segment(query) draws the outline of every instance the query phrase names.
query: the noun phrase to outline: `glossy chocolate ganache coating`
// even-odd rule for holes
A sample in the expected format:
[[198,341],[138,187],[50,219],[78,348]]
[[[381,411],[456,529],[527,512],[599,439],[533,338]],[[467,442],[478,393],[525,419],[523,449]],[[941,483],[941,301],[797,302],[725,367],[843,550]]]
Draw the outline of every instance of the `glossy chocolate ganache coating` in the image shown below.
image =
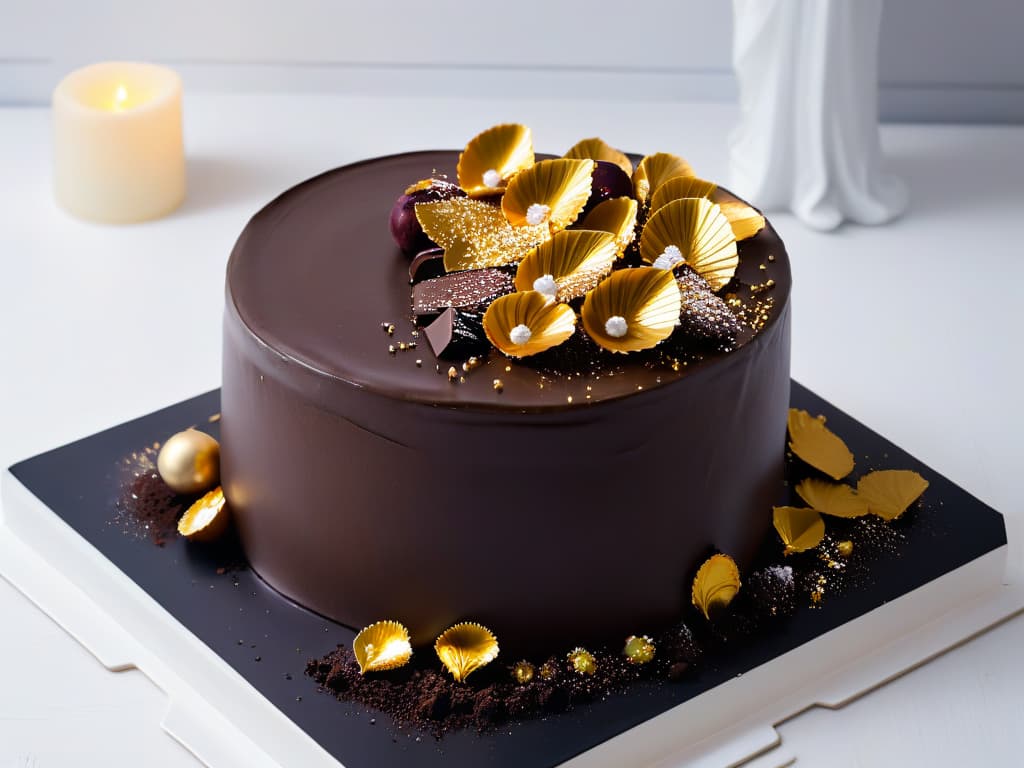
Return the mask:
[[656,351],[634,355],[582,354],[514,362],[493,349],[477,366],[449,380],[450,361],[438,361],[411,321],[408,261],[389,236],[388,212],[406,185],[437,172],[454,176],[457,152],[437,151],[383,157],[327,172],[289,190],[256,214],[241,236],[228,263],[222,401],[222,479],[250,564],[268,583],[299,603],[356,629],[383,618],[407,624],[416,644],[427,644],[457,620],[478,621],[496,632],[504,653],[553,652],[565,646],[654,630],[678,619],[690,601],[690,583],[697,565],[714,550],[729,553],[743,566],[767,532],[782,475],[789,386],[790,269],[784,246],[770,226],[739,245],[740,266],[727,291],[761,327],[731,352],[679,358]]

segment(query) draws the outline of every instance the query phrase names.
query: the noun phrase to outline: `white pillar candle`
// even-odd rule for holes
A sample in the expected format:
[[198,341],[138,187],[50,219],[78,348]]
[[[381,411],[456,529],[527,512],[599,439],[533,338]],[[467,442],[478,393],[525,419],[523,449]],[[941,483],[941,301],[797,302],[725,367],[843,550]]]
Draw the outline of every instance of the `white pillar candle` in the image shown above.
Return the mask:
[[151,64],[131,62],[108,62],[96,64],[72,72],[58,85],[53,94],[54,183],[57,200],[66,210],[81,218],[108,223],[131,223],[163,216],[178,207],[185,195],[185,168],[182,131],[181,80],[173,70]]

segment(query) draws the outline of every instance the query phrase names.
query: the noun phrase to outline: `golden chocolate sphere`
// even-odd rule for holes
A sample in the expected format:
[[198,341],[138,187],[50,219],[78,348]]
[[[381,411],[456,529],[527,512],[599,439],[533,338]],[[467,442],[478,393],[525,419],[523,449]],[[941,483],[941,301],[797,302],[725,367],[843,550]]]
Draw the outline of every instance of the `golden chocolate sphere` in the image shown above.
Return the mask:
[[193,494],[207,490],[219,481],[219,442],[209,435],[191,428],[174,435],[167,440],[161,448],[157,460],[157,468],[162,479],[175,492],[183,494]]

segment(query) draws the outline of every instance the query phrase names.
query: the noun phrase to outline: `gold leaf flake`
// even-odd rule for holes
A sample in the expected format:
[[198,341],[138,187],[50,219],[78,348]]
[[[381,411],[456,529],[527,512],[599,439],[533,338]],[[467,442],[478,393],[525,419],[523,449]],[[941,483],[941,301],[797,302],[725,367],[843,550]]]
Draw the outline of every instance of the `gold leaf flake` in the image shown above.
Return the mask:
[[597,136],[579,141],[565,153],[564,157],[575,159],[589,159],[610,162],[618,166],[630,177],[633,173],[632,163],[624,153],[612,147]]
[[385,620],[371,624],[357,634],[353,642],[354,654],[361,673],[383,671],[397,668],[404,665],[410,660],[412,653],[409,633],[405,626],[395,621]]
[[556,233],[549,241],[538,246],[527,254],[519,265],[515,281],[517,291],[537,290],[550,296],[550,289],[556,289],[555,299],[562,302],[581,296],[593,289],[604,276],[608,274],[617,255],[617,248],[613,236],[606,232],[582,230],[567,230]]
[[510,182],[502,199],[502,210],[509,223],[516,227],[547,225],[552,233],[565,228],[574,222],[584,208],[591,194],[591,179],[595,164],[592,159],[562,159],[542,160],[517,175]]
[[810,506],[822,513],[837,517],[850,518],[860,517],[869,513],[869,508],[865,500],[856,494],[854,490],[848,485],[835,483],[817,478],[805,478],[796,487],[797,494]]
[[582,322],[588,334],[602,347],[614,352],[624,353],[651,348],[670,335],[678,323],[681,309],[681,295],[672,271],[640,267],[615,271],[588,294],[581,310]]
[[226,532],[230,516],[221,487],[219,486],[204,495],[192,504],[180,519],[177,526],[179,534],[190,540],[205,542],[215,540]]
[[820,545],[825,533],[825,524],[819,512],[813,509],[785,506],[773,508],[773,520],[774,526],[785,546],[785,554],[802,552]]
[[728,606],[739,591],[741,584],[739,570],[732,558],[723,554],[716,554],[703,563],[697,573],[692,586],[692,603],[709,619],[711,612]]
[[807,411],[791,408],[788,413],[789,446],[793,453],[810,465],[837,480],[844,478],[854,469],[854,457],[843,440],[826,427],[824,417],[813,418]]
[[574,333],[576,318],[574,311],[567,304],[551,303],[545,295],[534,291],[528,291],[505,295],[493,301],[486,311],[482,320],[485,333],[492,344],[507,355],[514,357],[524,357],[539,353],[562,343]]
[[638,206],[636,201],[628,197],[620,197],[603,201],[597,205],[585,216],[580,225],[582,229],[603,231],[612,234],[616,241],[619,257],[634,240],[637,220]]
[[732,279],[738,264],[736,240],[728,220],[722,212],[720,206],[704,198],[685,198],[668,202],[652,214],[644,227],[640,242],[641,257],[649,264],[658,264],[660,260],[670,255],[687,263],[717,291],[723,287]]
[[741,201],[735,200],[729,200],[718,203],[729,222],[737,240],[742,241],[754,236],[764,228],[765,224],[764,216],[752,207]]
[[463,622],[450,627],[438,637],[435,643],[435,651],[442,662],[457,682],[463,682],[469,674],[494,660],[499,652],[498,641],[491,631],[476,623]]
[[691,166],[681,157],[668,153],[657,153],[643,157],[633,174],[634,191],[637,199],[644,204],[654,192],[665,182],[672,178],[680,176],[691,176],[695,175]]
[[929,482],[916,472],[908,470],[881,470],[868,473],[858,481],[857,492],[866,502],[870,512],[888,520],[893,520],[901,516],[911,504],[917,500],[929,486]]
[[498,195],[505,190],[510,179],[519,172],[533,165],[534,157],[531,132],[528,127],[517,124],[501,124],[484,131],[473,138],[460,155],[457,168],[458,185],[472,198]]

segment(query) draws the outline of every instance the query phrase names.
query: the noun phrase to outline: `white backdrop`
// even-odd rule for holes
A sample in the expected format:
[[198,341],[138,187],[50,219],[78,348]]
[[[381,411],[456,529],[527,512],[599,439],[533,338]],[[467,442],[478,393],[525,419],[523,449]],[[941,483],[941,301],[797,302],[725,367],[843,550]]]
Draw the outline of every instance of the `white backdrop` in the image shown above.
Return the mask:
[[[447,96],[464,94],[558,99],[568,93],[595,99],[612,92],[616,98],[733,101],[736,90],[730,67],[731,10],[728,3],[703,0],[565,0],[518,0],[506,3],[449,0],[370,2],[315,0],[0,0],[0,103],[44,103],[61,74],[91,60],[135,58],[165,62],[182,71],[188,90],[276,90]],[[1024,26],[1024,4],[1016,0],[888,0],[881,45],[882,112],[889,120],[1024,121],[1024,55],[1018,41]]]

